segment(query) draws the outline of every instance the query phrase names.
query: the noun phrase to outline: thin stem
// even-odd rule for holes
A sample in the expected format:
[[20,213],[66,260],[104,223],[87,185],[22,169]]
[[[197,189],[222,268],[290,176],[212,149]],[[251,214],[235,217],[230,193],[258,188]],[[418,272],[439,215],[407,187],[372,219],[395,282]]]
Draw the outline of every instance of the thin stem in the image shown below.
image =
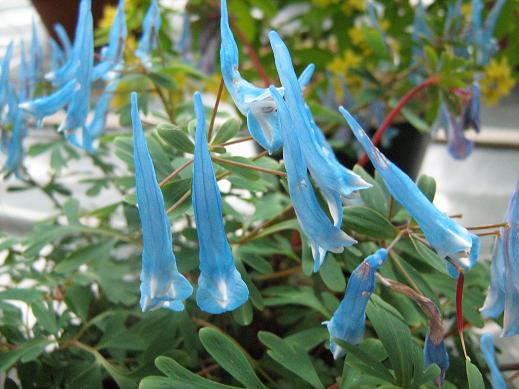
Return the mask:
[[420,289],[403,266],[400,261],[399,258],[394,255],[393,252],[389,252],[389,256],[393,261],[396,266],[402,274],[406,279],[412,288],[417,292],[421,294],[422,293]]
[[410,232],[407,230],[403,230],[398,233],[398,234],[393,240],[386,248],[387,251],[390,252],[404,235],[408,234]]
[[217,157],[212,156],[212,160],[220,163],[238,167],[242,167],[246,169],[255,170],[261,172],[275,175],[283,177],[286,177],[286,173],[284,172],[279,171],[261,167],[235,161],[228,160]]
[[226,142],[220,145],[220,146],[225,147],[231,145],[236,144],[253,140],[253,139],[250,135],[249,137],[241,138]]
[[[172,212],[182,204],[191,194],[191,190],[188,190],[180,199],[167,210],[167,214],[168,213]],[[216,177],[217,182],[218,181],[230,175],[232,173],[229,171],[227,171]],[[257,161],[269,153],[265,151],[252,158],[252,161]]]
[[223,78],[221,78],[217,94],[215,103],[212,114],[207,136],[208,141],[211,142],[212,138],[212,134],[214,126],[216,116],[218,109],[219,104],[223,92],[224,82]]
[[164,179],[159,183],[160,187],[163,187],[164,185],[172,180],[182,171],[192,163],[195,160],[191,159],[186,161],[183,164],[176,169]]
[[508,378],[506,379],[507,383],[511,385],[515,379],[519,378],[519,371],[515,373]]
[[291,268],[269,274],[259,275],[253,277],[255,280],[262,281],[270,280],[287,277],[293,274],[300,273],[302,269],[300,266],[296,266]]
[[459,271],[459,276],[457,281],[456,294],[456,307],[457,327],[461,342],[464,355],[466,360],[471,361],[467,354],[464,338],[463,329],[464,331],[462,301],[463,297],[464,277],[463,271]]
[[[436,84],[440,80],[439,76],[434,75],[429,78],[406,93],[401,99],[392,111],[388,114],[375,133],[372,139],[373,145],[377,146],[380,141],[386,130],[400,112],[405,105],[417,94],[424,89],[428,88],[430,86]],[[364,153],[357,163],[361,166],[365,166],[368,161],[368,157],[366,153]]]
[[476,235],[480,237],[485,236],[489,236],[494,235],[499,237],[500,235],[501,237],[501,232],[498,230],[494,230],[496,231],[492,231],[481,233],[476,233]]
[[268,87],[272,84],[254,49],[251,44],[243,33],[231,18],[230,23],[239,40],[245,48],[251,60],[259,75],[263,81],[265,87]]
[[503,223],[490,224],[486,225],[474,226],[466,227],[466,229],[471,230],[476,230],[487,229],[503,227],[508,228],[510,227],[508,223],[506,222],[501,222]]
[[167,211],[167,213],[171,213],[172,212],[177,208],[187,199],[188,199],[191,194],[191,190],[188,190],[185,194],[174,203]]
[[270,219],[270,220],[263,223],[254,229],[248,234],[245,235],[235,243],[238,244],[243,244],[251,240],[263,229],[272,225],[293,209],[293,204],[288,205],[283,211],[274,218]]

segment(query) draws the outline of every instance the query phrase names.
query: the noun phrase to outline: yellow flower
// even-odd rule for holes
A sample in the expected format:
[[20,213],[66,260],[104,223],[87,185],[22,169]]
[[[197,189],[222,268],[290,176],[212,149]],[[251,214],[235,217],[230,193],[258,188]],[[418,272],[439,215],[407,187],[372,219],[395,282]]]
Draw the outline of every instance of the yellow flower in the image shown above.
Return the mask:
[[365,0],[345,0],[341,6],[341,10],[347,15],[349,16],[351,15],[357,11],[362,12],[366,10],[366,4]]
[[466,3],[461,6],[461,13],[464,19],[468,22],[470,22],[472,9],[472,5],[470,3]]
[[336,56],[333,61],[328,64],[327,68],[336,76],[343,76],[349,86],[361,84],[361,80],[358,76],[351,73],[350,70],[357,67],[361,64],[362,60],[361,56],[360,56],[351,50],[347,48],[342,56]]
[[363,53],[366,55],[370,54],[372,52],[367,41],[362,27],[357,27],[353,26],[348,32],[348,34],[352,42],[355,46],[357,46],[362,49]]
[[480,82],[481,97],[484,102],[489,105],[495,105],[499,101],[501,97],[508,95],[515,84],[515,81],[512,75],[511,69],[506,58],[502,58],[501,61],[494,59],[485,67],[484,76]]
[[98,24],[98,28],[102,30],[106,30],[110,29],[111,26],[116,14],[117,10],[117,6],[110,5],[106,5],[103,10],[103,15]]

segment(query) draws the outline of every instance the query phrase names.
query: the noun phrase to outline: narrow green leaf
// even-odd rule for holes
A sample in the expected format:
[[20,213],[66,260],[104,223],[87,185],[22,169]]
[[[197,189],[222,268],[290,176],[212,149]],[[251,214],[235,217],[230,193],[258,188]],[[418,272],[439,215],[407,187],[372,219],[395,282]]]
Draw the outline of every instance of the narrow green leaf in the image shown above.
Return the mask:
[[221,125],[218,130],[212,142],[213,144],[217,145],[222,144],[234,137],[239,131],[241,126],[241,121],[234,118],[230,118]]
[[319,271],[319,275],[328,288],[336,292],[343,292],[346,286],[346,281],[342,270],[338,264],[334,256],[330,254],[328,254]]
[[89,261],[100,258],[107,259],[109,258],[112,249],[115,243],[113,240],[110,240],[102,242],[79,248],[79,249],[71,253],[62,261],[57,264],[54,270],[58,273],[68,273],[76,270],[83,264]]
[[436,191],[436,182],[433,177],[426,175],[421,175],[418,179],[417,184],[419,188],[426,197],[432,202],[434,199]]
[[188,135],[177,127],[171,124],[162,123],[158,126],[156,130],[159,137],[165,143],[170,145],[176,149],[180,152],[193,153],[194,151],[194,145]]
[[56,315],[52,307],[51,301],[46,304],[40,300],[31,304],[32,311],[37,320],[36,325],[41,325],[48,333],[52,334],[56,334],[58,329],[56,319]]
[[206,350],[215,360],[219,365],[240,382],[248,388],[257,389],[267,389],[256,375],[252,366],[240,347],[237,346],[236,342],[218,330],[207,327],[199,330],[199,337],[202,344]]
[[374,238],[389,239],[395,237],[398,232],[397,230],[384,215],[370,208],[363,206],[352,206],[344,209],[344,222],[347,227],[357,232]]
[[322,383],[308,354],[301,349],[294,345],[289,343],[276,335],[265,331],[260,331],[258,334],[259,340],[269,348],[267,352],[271,358],[289,370],[309,383],[315,388],[320,389],[324,389],[324,385]]
[[478,368],[468,360],[466,362],[466,372],[468,380],[469,389],[485,389],[483,378]]

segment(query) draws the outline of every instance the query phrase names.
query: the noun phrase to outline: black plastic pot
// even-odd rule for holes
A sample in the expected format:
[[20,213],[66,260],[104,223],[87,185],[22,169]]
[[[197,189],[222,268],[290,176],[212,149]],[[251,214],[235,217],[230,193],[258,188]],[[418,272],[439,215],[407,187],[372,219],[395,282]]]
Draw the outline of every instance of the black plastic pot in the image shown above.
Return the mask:
[[[31,0],[35,8],[38,12],[49,34],[55,39],[58,39],[54,31],[54,25],[57,23],[61,23],[72,40],[74,37],[74,33],[78,15],[80,0]],[[117,0],[92,0],[92,13],[95,27],[102,16],[105,5],[110,4],[114,5],[117,4]]]
[[[400,168],[413,179],[416,179],[422,163],[428,146],[431,140],[430,134],[425,134],[419,131],[410,124],[406,123],[398,123],[391,126],[398,129],[398,134],[392,138],[390,146],[386,147],[378,145],[383,154]],[[351,157],[337,150],[337,156],[340,162],[351,169],[357,161]],[[372,175],[374,171],[372,163],[368,162],[364,168]],[[368,132],[371,137],[375,130]]]

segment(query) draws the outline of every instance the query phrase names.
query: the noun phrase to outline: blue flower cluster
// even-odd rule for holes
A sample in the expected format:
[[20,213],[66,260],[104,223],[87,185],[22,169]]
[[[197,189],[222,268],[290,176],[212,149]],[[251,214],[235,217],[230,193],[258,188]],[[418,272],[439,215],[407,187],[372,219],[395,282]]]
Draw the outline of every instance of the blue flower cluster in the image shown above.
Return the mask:
[[[19,175],[23,158],[23,139],[27,133],[28,121],[32,115],[38,128],[45,117],[52,115],[65,107],[66,114],[58,130],[63,133],[70,143],[94,154],[96,149],[95,143],[105,128],[107,115],[112,98],[118,86],[123,65],[123,57],[127,36],[126,18],[124,10],[124,0],[119,1],[116,15],[109,33],[109,40],[107,45],[101,49],[98,62],[94,62],[94,39],[91,0],[81,0],[74,42],[70,41],[64,27],[58,24],[54,27],[60,43],[50,38],[51,51],[50,72],[44,75],[42,65],[42,49],[39,42],[34,21],[28,64],[26,60],[23,42],[21,44],[21,63],[17,89],[9,79],[9,69],[14,43],[9,44],[0,66],[0,121],[2,150],[7,150],[7,159],[4,168],[4,172]],[[141,59],[145,68],[151,65],[150,55],[157,45],[157,37],[160,26],[160,14],[156,0],[153,0],[144,21],[143,32],[135,55]],[[89,119],[91,92],[93,83],[102,79],[105,85],[104,90],[98,101],[92,117]],[[35,96],[36,88],[44,78],[56,88],[51,94],[43,96]]]
[[[461,30],[464,34],[467,46],[457,48],[456,54],[461,57],[468,58],[471,54],[467,48],[469,44],[475,51],[478,65],[483,66],[488,63],[497,50],[497,46],[493,36],[497,20],[505,1],[497,0],[493,5],[483,27],[481,19],[483,8],[482,0],[471,0],[471,24],[464,32],[461,20],[461,12],[462,1],[458,0],[453,4],[449,5],[441,37],[434,36],[433,30],[428,24],[424,6],[420,0],[416,8],[412,35],[414,44],[412,50],[414,63],[418,65],[423,57],[423,46],[434,39],[449,40],[450,36],[456,36]],[[462,99],[458,113],[451,112],[446,97],[442,95],[439,113],[436,122],[436,127],[444,129],[447,133],[448,151],[451,156],[456,159],[463,159],[469,156],[473,150],[473,143],[465,137],[464,132],[465,128],[471,128],[478,133],[480,132],[480,101],[479,76],[476,76],[473,83],[470,87],[457,91]],[[414,72],[410,78],[416,85],[423,80]]]

